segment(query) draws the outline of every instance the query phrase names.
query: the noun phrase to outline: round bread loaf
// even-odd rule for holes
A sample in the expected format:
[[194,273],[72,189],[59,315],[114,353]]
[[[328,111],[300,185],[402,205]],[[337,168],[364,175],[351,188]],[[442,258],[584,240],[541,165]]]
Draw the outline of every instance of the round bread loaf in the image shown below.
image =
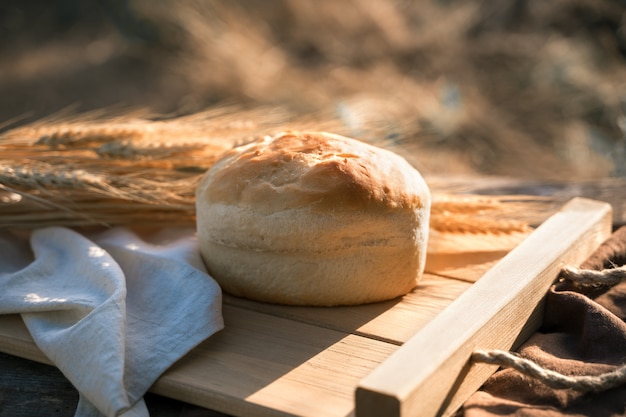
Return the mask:
[[278,304],[321,306],[351,305],[382,301],[406,294],[416,286],[424,268],[431,198],[428,188],[420,174],[404,159],[395,153],[352,139],[328,133],[287,132],[233,149],[223,156],[203,177],[196,192],[197,230],[201,253],[209,271],[225,291],[237,296]]

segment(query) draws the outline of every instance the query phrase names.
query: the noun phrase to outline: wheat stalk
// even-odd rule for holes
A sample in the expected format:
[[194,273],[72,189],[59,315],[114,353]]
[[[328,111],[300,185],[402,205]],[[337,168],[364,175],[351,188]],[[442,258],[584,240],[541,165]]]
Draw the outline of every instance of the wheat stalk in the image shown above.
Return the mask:
[[[239,144],[288,128],[326,130],[345,133],[333,119],[295,119],[275,111],[220,108],[201,114],[158,121],[137,117],[101,118],[78,117],[74,119],[48,120],[11,130],[0,135],[0,228],[34,228],[52,225],[75,226],[106,225],[193,225],[195,221],[195,189],[203,173],[226,151]],[[439,196],[432,205],[431,228],[451,233],[513,233],[527,230],[525,223],[502,218],[506,206],[494,198]]]
[[[292,125],[307,129],[314,122],[310,119],[296,118],[286,112],[274,109],[246,109],[221,107],[189,116],[158,120],[128,114],[118,117],[104,117],[99,114],[45,120],[0,134],[0,228],[33,228],[51,225],[103,225],[140,224],[163,225],[193,224],[195,220],[195,188],[202,174],[226,151],[234,146],[283,130]],[[335,122],[329,118],[323,128],[334,130]]]
[[512,203],[507,203],[505,199],[492,197],[472,196],[460,196],[436,194],[432,203],[430,227],[435,230],[448,233],[464,233],[479,234],[483,233],[498,234],[524,233],[529,231],[530,227],[526,222],[515,219],[518,207],[522,206],[528,208],[528,204]]

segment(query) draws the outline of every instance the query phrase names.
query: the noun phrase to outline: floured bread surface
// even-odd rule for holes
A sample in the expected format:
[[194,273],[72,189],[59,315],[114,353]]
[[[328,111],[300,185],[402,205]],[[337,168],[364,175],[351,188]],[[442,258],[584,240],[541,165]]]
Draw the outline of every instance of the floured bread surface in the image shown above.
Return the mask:
[[211,274],[227,293],[260,301],[283,304],[320,306],[351,305],[382,301],[406,294],[416,286],[424,268],[431,197],[426,184],[419,173],[397,154],[353,139],[327,133],[288,132],[233,149],[215,164],[202,179],[196,193],[197,229],[202,256]]

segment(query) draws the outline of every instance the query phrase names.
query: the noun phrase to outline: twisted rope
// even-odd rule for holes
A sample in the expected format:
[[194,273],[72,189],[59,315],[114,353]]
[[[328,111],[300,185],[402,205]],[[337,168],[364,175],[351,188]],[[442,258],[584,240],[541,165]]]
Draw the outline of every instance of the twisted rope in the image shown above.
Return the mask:
[[598,393],[621,385],[626,383],[626,365],[622,365],[609,372],[598,375],[571,376],[562,374],[552,370],[544,368],[532,361],[521,357],[515,353],[499,350],[477,350],[472,355],[472,360],[485,363],[498,365],[504,368],[512,368],[524,374],[540,381],[551,388],[558,389],[572,389],[583,392],[591,392]]
[[575,267],[567,266],[562,269],[560,276],[564,279],[571,281],[579,285],[588,287],[611,286],[616,284],[626,279],[626,265],[623,266],[606,269],[600,271],[587,269],[580,269]]
[[[617,367],[612,371],[598,375],[568,376],[545,368],[530,360],[523,358],[516,353],[499,350],[477,350],[472,355],[472,361],[498,365],[503,368],[512,368],[527,376],[531,377],[554,389],[572,389],[582,392],[590,392],[599,393],[626,383],[626,364]],[[562,269],[560,277],[582,286],[590,287],[611,286],[626,280],[626,264],[624,266],[606,269],[599,271],[595,270],[581,269],[569,266]]]

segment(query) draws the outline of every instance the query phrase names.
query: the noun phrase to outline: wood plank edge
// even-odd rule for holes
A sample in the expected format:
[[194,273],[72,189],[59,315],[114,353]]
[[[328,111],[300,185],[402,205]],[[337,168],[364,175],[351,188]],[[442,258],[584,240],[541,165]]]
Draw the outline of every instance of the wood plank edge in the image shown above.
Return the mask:
[[[369,375],[360,382],[355,393],[356,417],[421,415],[425,417],[445,415],[454,411],[496,370],[494,366],[470,363],[471,353],[476,349],[514,349],[541,324],[541,302],[564,264],[580,264],[611,234],[612,209],[609,204],[576,197],[547,220],[532,234],[438,316]],[[529,254],[535,258],[527,271],[519,272]],[[495,340],[493,332],[500,332]]]
[[2,332],[2,338],[3,342],[0,346],[0,350],[4,353],[48,365],[53,365],[53,363],[37,346],[21,318],[19,314],[10,314],[2,318],[3,322],[12,330],[8,333]]
[[[285,306],[285,310],[281,311],[274,305],[269,305],[228,295],[224,297],[224,304],[230,306],[262,314],[266,314],[271,316],[285,319],[300,323],[343,333],[362,337],[381,342],[401,346],[404,342],[396,339],[379,335],[372,332],[364,331],[357,329],[347,329],[340,325],[334,324],[330,322],[309,317],[305,315],[299,315],[295,313],[290,313],[288,309],[300,307]],[[338,308],[336,307],[304,307],[307,308]],[[390,301],[397,301],[397,299],[389,300]],[[381,303],[386,303],[386,300]]]
[[252,403],[242,402],[240,398],[224,395],[214,392],[210,395],[200,389],[192,384],[184,384],[177,380],[170,380],[166,373],[154,383],[149,392],[166,397],[229,415],[236,416],[248,415],[258,417],[298,417],[289,413]]

